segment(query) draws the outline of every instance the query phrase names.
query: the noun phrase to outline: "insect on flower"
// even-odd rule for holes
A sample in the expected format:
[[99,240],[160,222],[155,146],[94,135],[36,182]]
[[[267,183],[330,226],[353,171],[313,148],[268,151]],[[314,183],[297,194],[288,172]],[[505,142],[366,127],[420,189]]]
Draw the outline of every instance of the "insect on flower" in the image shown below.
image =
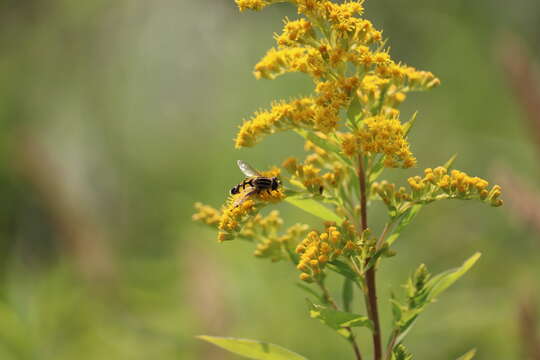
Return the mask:
[[246,177],[242,182],[231,188],[230,193],[231,195],[235,195],[246,189],[246,186],[249,186],[248,191],[243,194],[235,203],[234,206],[238,206],[241,204],[253,195],[258,194],[265,190],[269,193],[274,190],[278,189],[280,182],[277,177],[266,177],[262,175],[247,163],[238,159],[237,164]]

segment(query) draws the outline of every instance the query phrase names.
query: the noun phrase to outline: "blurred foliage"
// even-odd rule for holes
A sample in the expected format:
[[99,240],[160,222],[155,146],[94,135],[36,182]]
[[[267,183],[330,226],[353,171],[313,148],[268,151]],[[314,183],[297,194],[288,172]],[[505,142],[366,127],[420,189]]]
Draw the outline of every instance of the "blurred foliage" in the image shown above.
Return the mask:
[[[234,163],[240,157],[261,168],[302,151],[286,136],[270,139],[253,151],[234,151],[232,139],[242,119],[277,96],[307,92],[307,80],[298,74],[271,82],[256,81],[248,70],[274,41],[267,34],[280,30],[282,16],[296,17],[289,6],[278,5],[261,14],[238,15],[232,0],[90,1],[7,0],[0,4],[0,157],[0,359],[148,359],[233,359],[194,338],[201,333],[255,338],[282,345],[314,359],[347,358],[349,352],[329,330],[305,318],[305,304],[295,285],[295,269],[268,264],[251,257],[251,248],[241,243],[216,244],[213,233],[191,223],[192,204],[196,199],[219,206],[229,188],[242,178]],[[411,139],[421,168],[444,162],[453,152],[459,152],[460,167],[485,178],[496,163],[506,164],[513,172],[533,181],[540,178],[537,154],[522,119],[523,114],[504,81],[496,54],[503,34],[508,31],[518,34],[540,63],[540,2],[517,0],[509,7],[488,0],[448,2],[373,0],[365,4],[375,25],[384,28],[394,55],[415,66],[430,69],[442,79],[442,87],[420,97],[412,96],[403,113],[421,109],[417,121],[423,123]],[[407,340],[407,347],[421,359],[453,359],[475,346],[478,359],[522,359],[516,309],[524,292],[540,299],[540,237],[508,214],[508,209],[479,212],[481,204],[446,203],[432,207],[405,232],[396,249],[407,255],[392,259],[380,275],[381,308],[390,290],[383,284],[402,283],[420,261],[436,272],[451,267],[477,249],[484,254],[477,267],[436,306],[429,308]],[[285,203],[280,210],[292,224],[301,218]],[[383,329],[387,334],[392,319],[382,318]]]

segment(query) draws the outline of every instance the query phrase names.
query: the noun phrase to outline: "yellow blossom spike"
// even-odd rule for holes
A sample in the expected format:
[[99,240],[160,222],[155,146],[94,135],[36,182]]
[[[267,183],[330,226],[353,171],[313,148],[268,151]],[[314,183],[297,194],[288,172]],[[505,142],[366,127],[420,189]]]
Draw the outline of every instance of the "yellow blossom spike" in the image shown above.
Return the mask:
[[261,0],[235,0],[236,3],[240,11],[250,10],[259,11],[270,4],[270,2],[269,1]]

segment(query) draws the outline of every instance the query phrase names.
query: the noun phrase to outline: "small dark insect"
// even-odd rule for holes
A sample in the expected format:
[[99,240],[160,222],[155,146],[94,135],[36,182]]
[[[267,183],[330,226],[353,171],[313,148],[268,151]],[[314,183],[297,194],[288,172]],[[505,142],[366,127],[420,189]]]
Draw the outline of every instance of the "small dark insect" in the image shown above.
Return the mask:
[[235,202],[235,206],[238,206],[248,199],[252,195],[260,193],[265,190],[270,193],[273,190],[277,190],[281,184],[277,177],[267,177],[263,176],[248,164],[241,160],[237,161],[238,166],[247,178],[232,188],[231,187],[230,194],[233,195],[238,194],[249,186],[249,190],[240,198]]

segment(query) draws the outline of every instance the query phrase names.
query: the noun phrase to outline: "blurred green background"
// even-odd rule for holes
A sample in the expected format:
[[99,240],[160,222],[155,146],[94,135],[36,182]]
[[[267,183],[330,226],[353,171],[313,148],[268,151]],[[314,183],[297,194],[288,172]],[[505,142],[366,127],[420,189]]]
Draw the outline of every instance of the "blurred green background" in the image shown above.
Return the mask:
[[[255,80],[250,69],[273,43],[272,33],[280,30],[282,16],[296,17],[292,7],[280,4],[260,12],[239,14],[232,0],[90,1],[4,0],[0,4],[0,359],[237,359],[194,338],[198,334],[246,337],[277,343],[313,359],[345,359],[353,357],[347,343],[317,321],[308,318],[304,295],[295,285],[298,274],[290,265],[254,259],[251,245],[241,242],[217,243],[213,232],[190,221],[195,200],[219,207],[230,187],[242,179],[234,160],[242,158],[260,168],[279,163],[287,156],[303,154],[301,141],[289,133],[267,139],[255,149],[234,151],[232,141],[240,121],[272,100],[310,92],[309,80],[296,73],[273,81]],[[526,121],[527,115],[507,81],[500,57],[514,56],[508,34],[515,34],[532,59],[540,59],[540,2],[531,0],[515,0],[511,5],[492,1],[369,0],[366,15],[390,40],[392,57],[440,76],[442,86],[430,92],[411,95],[402,109],[405,119],[417,109],[420,114],[411,141],[421,169],[389,174],[394,180],[445,162],[454,152],[460,154],[455,167],[490,180],[509,173],[540,192],[540,154]],[[540,233],[511,206],[493,209],[479,203],[453,202],[434,204],[421,213],[397,244],[398,256],[387,261],[378,277],[384,328],[389,326],[387,298],[422,261],[435,273],[457,265],[477,250],[484,254],[477,266],[425,312],[405,342],[418,359],[452,359],[476,346],[479,359],[525,359],[535,325],[534,309],[540,308]],[[318,221],[282,204],[278,207],[288,222],[303,221],[317,226]],[[370,216],[375,227],[383,221],[382,213]]]

